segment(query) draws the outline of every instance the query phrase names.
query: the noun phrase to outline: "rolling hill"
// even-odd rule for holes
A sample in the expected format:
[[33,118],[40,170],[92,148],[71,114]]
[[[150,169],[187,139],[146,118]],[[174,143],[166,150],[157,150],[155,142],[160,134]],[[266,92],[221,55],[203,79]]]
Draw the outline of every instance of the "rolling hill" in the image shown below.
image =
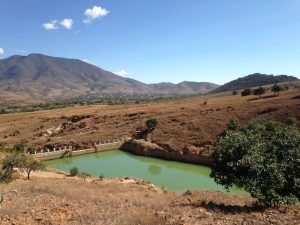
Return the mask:
[[147,93],[160,94],[191,94],[206,93],[219,86],[211,83],[184,82],[177,84],[166,83],[152,84],[146,84],[133,79],[122,77],[77,59],[71,59],[47,56],[40,54],[31,54],[27,56],[20,56],[16,55],[5,59],[0,60],[0,91],[1,99],[7,101],[21,99],[53,99],[59,97],[70,97],[89,94],[94,94],[101,93],[105,94],[118,93],[132,93],[143,94]]
[[299,79],[293,76],[281,75],[273,76],[275,75],[269,75],[257,73],[255,73],[232,81],[225,84],[211,91],[211,93],[217,93],[226,91],[235,90],[241,89],[254,87],[268,85],[276,83],[286,82],[298,80]]

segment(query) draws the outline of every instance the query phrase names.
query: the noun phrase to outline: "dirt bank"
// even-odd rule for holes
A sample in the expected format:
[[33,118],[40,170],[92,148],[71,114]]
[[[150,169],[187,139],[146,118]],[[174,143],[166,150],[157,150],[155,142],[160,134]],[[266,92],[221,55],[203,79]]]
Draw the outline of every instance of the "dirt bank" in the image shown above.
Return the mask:
[[175,225],[183,224],[194,225],[199,224],[203,225],[210,224],[254,224],[258,225],[262,224],[295,225],[300,223],[300,206],[292,206],[281,210],[257,208],[252,206],[254,199],[243,195],[230,195],[219,192],[197,192],[189,191],[183,194],[177,194],[156,189],[148,183],[129,179],[118,180],[82,179],[68,177],[61,174],[59,176],[50,174],[51,172],[34,173],[30,181],[21,178],[9,184],[0,184],[0,189],[4,197],[0,212],[0,224],[6,225],[11,224],[18,224],[22,225],[33,224],[107,224],[130,225],[134,224],[151,225]]
[[210,166],[212,164],[212,160],[211,159],[204,156],[202,150],[194,147],[195,148],[187,148],[180,151],[176,151],[168,150],[167,148],[163,148],[154,143],[147,142],[142,140],[132,140],[125,142],[121,147],[122,150],[138,155],[149,156],[162,159],[179,161],[204,165]]

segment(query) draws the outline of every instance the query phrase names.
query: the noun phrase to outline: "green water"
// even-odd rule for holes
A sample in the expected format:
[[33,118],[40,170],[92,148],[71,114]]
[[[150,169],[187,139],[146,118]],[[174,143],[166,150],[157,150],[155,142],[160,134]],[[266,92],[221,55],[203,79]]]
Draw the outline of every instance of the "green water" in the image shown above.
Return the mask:
[[[49,167],[55,168],[62,171],[69,172],[71,168],[75,166],[82,172],[86,172],[93,176],[97,176],[104,175],[105,178],[128,177],[134,177],[140,179],[148,180],[155,185],[159,187],[163,186],[167,189],[173,191],[198,190],[225,191],[221,186],[217,185],[209,175],[211,171],[209,167],[184,163],[179,162],[162,160],[149,157],[138,156],[118,150],[89,154],[47,161],[44,163]],[[230,193],[240,193],[240,190],[233,189]]]

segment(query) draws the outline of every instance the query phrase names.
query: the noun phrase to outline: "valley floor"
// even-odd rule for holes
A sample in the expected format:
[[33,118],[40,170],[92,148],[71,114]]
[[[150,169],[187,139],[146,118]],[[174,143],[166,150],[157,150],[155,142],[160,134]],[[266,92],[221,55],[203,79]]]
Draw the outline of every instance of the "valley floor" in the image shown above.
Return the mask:
[[219,192],[198,192],[188,191],[182,194],[167,192],[157,188],[148,183],[131,179],[118,179],[110,180],[90,179],[84,180],[77,178],[67,177],[66,175],[53,172],[34,172],[30,182],[23,176],[9,184],[0,184],[0,189],[4,197],[0,212],[0,224],[103,224],[122,224],[135,225],[140,224],[144,225],[173,224],[276,224],[300,224],[300,205],[292,206],[281,210],[269,209],[259,209],[252,206],[254,199],[244,195],[231,195]]

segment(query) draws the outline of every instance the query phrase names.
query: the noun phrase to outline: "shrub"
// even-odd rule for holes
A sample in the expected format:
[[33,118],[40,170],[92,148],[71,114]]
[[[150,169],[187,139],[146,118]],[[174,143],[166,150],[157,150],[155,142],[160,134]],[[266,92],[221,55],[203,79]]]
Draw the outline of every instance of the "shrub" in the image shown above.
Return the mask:
[[236,118],[232,119],[231,119],[228,124],[229,125],[227,125],[229,130],[237,130],[239,127],[239,120]]
[[289,89],[289,86],[283,86],[276,84],[274,84],[271,89],[274,93],[275,96],[275,94],[280,95],[278,94],[282,91],[284,91]]
[[70,174],[71,176],[75,176],[78,175],[79,171],[77,167],[74,167],[70,169]]
[[1,174],[0,181],[8,183],[8,182],[12,181],[12,176],[15,168],[21,167],[22,163],[22,158],[21,154],[13,153],[14,154],[7,155],[2,161],[2,169],[5,171],[3,172],[5,173]]
[[28,181],[30,179],[30,175],[32,171],[35,171],[44,169],[44,166],[39,160],[35,159],[30,155],[26,154],[22,154],[21,156],[22,158],[21,162],[20,169],[25,171],[27,173],[27,177]]
[[286,124],[289,126],[295,126],[297,122],[296,118],[292,117],[288,117],[286,121]]
[[241,92],[241,96],[247,96],[252,94],[252,89],[248,88],[246,89],[245,89]]
[[247,126],[235,131],[228,131],[225,137],[220,137],[215,148],[213,155],[213,163],[211,175],[214,178],[215,182],[224,186],[228,189],[234,185],[245,190],[250,193],[252,197],[257,198],[259,202],[267,206],[277,206],[280,204],[294,204],[300,200],[300,183],[299,179],[300,167],[300,132],[296,127],[284,125],[280,123],[264,121],[254,121]]
[[237,95],[238,93],[239,92],[235,90],[231,93],[234,95]]
[[157,119],[151,118],[152,119],[148,119],[146,122],[147,129],[150,131],[152,131],[156,128],[158,123]]
[[266,92],[266,89],[262,87],[260,87],[258,88],[253,90],[253,94],[256,95],[260,95],[258,96],[262,97],[260,96]]

